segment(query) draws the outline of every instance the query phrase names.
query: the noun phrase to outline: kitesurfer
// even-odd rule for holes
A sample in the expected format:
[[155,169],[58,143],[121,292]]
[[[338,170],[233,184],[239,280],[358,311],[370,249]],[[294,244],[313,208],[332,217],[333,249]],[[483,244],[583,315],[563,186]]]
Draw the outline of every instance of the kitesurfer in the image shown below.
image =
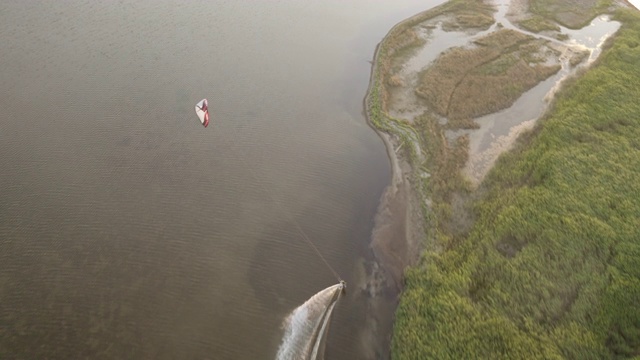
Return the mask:
[[342,280],[340,280],[341,289],[343,294],[346,295],[346,290],[347,288],[346,281]]
[[201,122],[204,127],[207,127],[209,120],[208,103],[206,99],[202,99],[201,101],[195,104],[195,110],[197,115]]

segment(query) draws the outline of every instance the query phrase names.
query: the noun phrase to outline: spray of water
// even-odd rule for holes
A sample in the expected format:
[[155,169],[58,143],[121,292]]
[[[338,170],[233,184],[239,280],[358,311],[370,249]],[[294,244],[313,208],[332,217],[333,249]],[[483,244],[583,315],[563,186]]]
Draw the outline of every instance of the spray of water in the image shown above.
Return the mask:
[[324,347],[331,317],[334,308],[345,288],[345,284],[341,283],[329,287],[319,292],[313,296],[303,304],[295,309],[286,317],[283,325],[285,330],[282,342],[277,354],[276,360],[319,360],[324,358]]

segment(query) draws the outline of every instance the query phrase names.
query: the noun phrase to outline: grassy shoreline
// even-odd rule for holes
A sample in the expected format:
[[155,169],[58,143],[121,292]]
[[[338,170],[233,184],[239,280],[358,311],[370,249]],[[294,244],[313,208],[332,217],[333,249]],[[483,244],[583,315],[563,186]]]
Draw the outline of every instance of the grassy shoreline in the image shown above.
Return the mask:
[[[531,132],[522,137],[514,150],[501,158],[477,192],[472,190],[459,171],[466,160],[466,146],[464,136],[452,145],[444,139],[442,126],[432,117],[425,115],[409,125],[386,114],[384,83],[392,54],[415,42],[402,34],[420,19],[441,15],[442,6],[395,26],[377,49],[369,91],[365,101],[369,122],[387,137],[390,158],[396,156],[393,146],[417,141],[418,146],[404,146],[406,158],[413,168],[410,178],[414,194],[423,206],[424,218],[430,228],[426,250],[419,264],[405,274],[405,289],[397,312],[392,349],[393,358],[620,358],[640,355],[640,311],[634,308],[640,301],[640,199],[640,167],[640,106],[636,105],[640,90],[640,15],[621,9],[614,16],[624,24],[592,69],[565,85],[545,119]],[[420,176],[425,169],[430,173],[428,178]]]

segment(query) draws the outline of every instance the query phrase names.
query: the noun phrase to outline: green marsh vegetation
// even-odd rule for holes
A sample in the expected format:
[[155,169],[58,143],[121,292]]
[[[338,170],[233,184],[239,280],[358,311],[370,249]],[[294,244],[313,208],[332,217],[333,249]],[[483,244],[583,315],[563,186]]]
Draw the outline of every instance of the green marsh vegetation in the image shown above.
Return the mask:
[[[566,83],[547,114],[532,131],[521,137],[513,150],[501,157],[478,190],[473,191],[458,174],[465,159],[465,137],[454,144],[447,143],[441,123],[426,114],[415,121],[415,130],[420,136],[431,176],[421,184],[433,201],[430,218],[431,240],[419,264],[405,273],[405,289],[397,311],[391,355],[396,359],[603,359],[636,358],[640,357],[640,101],[640,14],[619,9],[614,16],[623,25],[592,68]],[[481,70],[489,74],[511,64],[509,58]],[[549,1],[532,0],[532,9]]]
[[559,31],[558,23],[568,28],[577,29],[585,26],[598,15],[606,12],[613,4],[613,0],[529,0],[529,11],[532,16],[519,23],[522,27],[533,32],[550,31]]
[[554,22],[548,19],[538,15],[535,15],[530,17],[519,22],[520,26],[525,29],[532,32],[537,33],[545,31],[553,31],[557,32],[561,30],[559,26]]
[[475,41],[473,47],[452,48],[441,56],[419,76],[420,83],[416,90],[417,95],[426,100],[428,106],[441,116],[445,116],[454,121],[482,116],[509,107],[526,91],[560,70],[560,64],[546,65],[547,56],[544,52],[555,52],[544,45],[547,43],[511,29],[501,29]]
[[[494,22],[492,16],[496,9],[485,1],[469,0],[452,0],[429,11],[424,12],[410,18],[394,26],[387,35],[377,50],[377,57],[365,106],[370,122],[378,129],[393,135],[401,139],[402,144],[410,144],[416,141],[418,131],[411,125],[390,116],[387,111],[387,105],[390,87],[401,85],[400,80],[393,75],[398,71],[393,66],[394,62],[410,55],[413,50],[424,44],[424,40],[418,36],[414,27],[428,20],[444,15],[453,15],[449,20],[449,26],[461,27],[460,21],[470,24],[470,15],[474,14],[486,20],[471,22],[471,26],[480,29],[487,29]],[[421,165],[417,162],[420,157],[415,146],[403,146],[405,153],[414,166],[420,169]],[[490,22],[485,19],[491,18]]]
[[494,22],[493,15],[495,8],[487,2],[470,0],[452,0],[431,10],[421,13],[398,24],[390,31],[378,52],[378,73],[387,78],[381,85],[394,87],[401,85],[393,75],[400,69],[391,65],[401,62],[412,55],[414,51],[424,44],[425,40],[418,36],[415,27],[425,21],[446,15],[447,17],[442,26],[445,30],[450,31],[463,29],[480,30],[487,30]]

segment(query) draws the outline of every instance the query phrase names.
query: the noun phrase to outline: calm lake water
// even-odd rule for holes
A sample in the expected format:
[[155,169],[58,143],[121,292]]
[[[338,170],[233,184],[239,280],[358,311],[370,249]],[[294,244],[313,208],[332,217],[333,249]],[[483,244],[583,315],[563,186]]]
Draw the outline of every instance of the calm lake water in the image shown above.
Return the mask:
[[[296,230],[299,225],[353,289],[361,280],[363,258],[367,258],[372,222],[381,192],[390,180],[390,170],[383,143],[366,124],[361,112],[374,48],[394,23],[443,1],[408,0],[377,2],[362,0],[300,1],[86,1],[0,1],[0,311],[0,359],[274,359],[282,338],[282,321],[288,313],[318,291],[338,281]],[[336,308],[326,351],[328,359],[365,359],[367,344],[361,336],[367,305],[365,297],[346,296]],[[207,97],[213,121],[205,130],[194,114],[194,103]]]

